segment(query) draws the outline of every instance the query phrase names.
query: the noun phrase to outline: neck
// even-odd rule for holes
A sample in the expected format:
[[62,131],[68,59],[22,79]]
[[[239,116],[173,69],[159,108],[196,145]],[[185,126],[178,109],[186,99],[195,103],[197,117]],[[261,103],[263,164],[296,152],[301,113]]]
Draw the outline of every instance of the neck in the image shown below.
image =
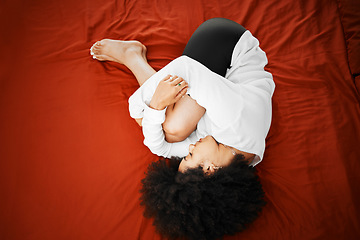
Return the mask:
[[234,157],[234,156],[230,147],[226,146],[222,144],[220,144],[218,150],[218,162],[215,163],[215,165],[224,167],[229,165]]
[[229,148],[237,154],[243,155],[244,156],[244,160],[250,163],[254,158],[255,156],[255,154],[250,153],[242,151],[232,147],[228,146],[225,146]]

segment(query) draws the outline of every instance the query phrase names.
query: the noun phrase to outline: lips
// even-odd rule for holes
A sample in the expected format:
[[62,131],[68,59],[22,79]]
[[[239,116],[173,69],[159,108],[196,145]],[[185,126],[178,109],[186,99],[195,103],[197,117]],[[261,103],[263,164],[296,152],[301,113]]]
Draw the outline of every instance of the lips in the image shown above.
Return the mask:
[[201,138],[193,145],[196,146],[197,146],[197,144],[202,142],[202,138]]

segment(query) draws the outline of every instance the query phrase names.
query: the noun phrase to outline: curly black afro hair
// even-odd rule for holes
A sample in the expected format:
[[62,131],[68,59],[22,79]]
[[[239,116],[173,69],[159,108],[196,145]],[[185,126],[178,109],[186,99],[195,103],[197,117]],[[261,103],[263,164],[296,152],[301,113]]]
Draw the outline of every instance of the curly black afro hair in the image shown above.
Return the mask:
[[258,216],[262,208],[265,204],[264,198],[264,193],[254,168],[249,166],[243,159],[243,155],[236,155],[230,165],[222,168],[210,175],[205,175],[202,169],[189,169],[184,173],[178,172],[178,168],[181,158],[174,158],[166,160],[162,159],[149,165],[146,177],[142,180],[141,199],[141,204],[145,206],[144,216],[150,218],[154,218],[154,225],[159,233],[171,239],[185,238],[197,240],[206,239],[216,239],[221,238],[225,235],[232,235],[245,229],[249,223],[253,222]]

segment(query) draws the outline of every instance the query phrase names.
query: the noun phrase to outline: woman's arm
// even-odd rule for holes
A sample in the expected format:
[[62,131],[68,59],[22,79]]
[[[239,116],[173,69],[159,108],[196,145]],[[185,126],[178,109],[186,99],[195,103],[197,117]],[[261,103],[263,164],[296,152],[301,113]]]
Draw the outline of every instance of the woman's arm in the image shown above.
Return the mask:
[[[163,79],[159,84],[150,103],[150,107],[157,110],[161,110],[167,107],[166,111],[165,120],[162,125],[165,136],[166,141],[170,143],[179,142],[185,140],[196,128],[197,124],[205,112],[205,108],[201,107],[196,101],[186,94],[187,86],[186,82],[179,78],[176,77],[172,80],[173,82],[168,81],[169,77]],[[172,87],[180,82],[184,82],[184,88],[182,88],[182,92],[176,92],[180,87],[174,88]],[[135,119],[139,126],[142,126],[142,118],[137,118],[139,119]],[[175,92],[171,93],[171,90],[175,90]],[[165,104],[160,102],[165,102],[163,101],[167,101]],[[177,98],[173,98],[176,94]]]
[[165,122],[161,125],[164,131],[166,141],[170,143],[179,142],[185,140],[196,128],[198,122],[205,112],[205,109],[199,105],[189,96],[185,94],[188,87],[187,83],[181,78],[174,76],[170,81],[167,77],[159,83],[150,103],[149,107],[158,110],[162,110],[167,106]]
[[162,125],[165,120],[165,110],[156,110],[145,105],[144,111],[144,115],[142,123],[143,123],[142,131],[144,136],[144,144],[149,148],[151,152],[159,156],[168,157],[176,156],[181,157],[188,155],[189,144],[191,144],[190,140],[186,138],[183,142],[170,143],[165,140],[165,136],[162,127]]
[[177,156],[185,156],[187,153],[187,148],[190,143],[189,139],[185,139],[185,141],[174,143],[170,143],[165,140],[165,134],[162,125],[165,120],[165,112],[169,105],[172,107],[183,97],[187,89],[187,83],[183,79],[176,76],[171,78],[169,75],[159,82],[149,104],[145,106],[144,110],[143,125],[143,133],[145,138],[144,143],[155,154],[166,157]]
[[162,110],[169,106],[170,105],[174,104],[182,98],[186,93],[188,86],[187,82],[182,79],[181,77],[168,75],[160,81],[152,97],[150,102],[149,107],[154,109],[157,110]]
[[196,130],[197,125],[202,116],[204,115],[206,110],[202,107],[193,99],[188,95],[184,95],[179,101],[172,105],[168,106],[166,113],[166,117],[165,121],[162,126],[165,134],[165,140],[172,143],[174,142],[178,142],[182,141],[188,137],[192,132]]

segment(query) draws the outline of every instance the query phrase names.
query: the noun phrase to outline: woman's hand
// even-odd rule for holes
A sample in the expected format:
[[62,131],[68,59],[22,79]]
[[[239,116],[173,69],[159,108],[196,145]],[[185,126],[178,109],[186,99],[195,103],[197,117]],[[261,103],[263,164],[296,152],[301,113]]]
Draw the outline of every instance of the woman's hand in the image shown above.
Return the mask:
[[166,108],[168,106],[175,103],[179,100],[181,99],[181,97],[185,95],[188,87],[188,84],[181,77],[168,75],[163,79],[160,81],[151,100],[150,105],[151,108],[158,110],[162,110]]

